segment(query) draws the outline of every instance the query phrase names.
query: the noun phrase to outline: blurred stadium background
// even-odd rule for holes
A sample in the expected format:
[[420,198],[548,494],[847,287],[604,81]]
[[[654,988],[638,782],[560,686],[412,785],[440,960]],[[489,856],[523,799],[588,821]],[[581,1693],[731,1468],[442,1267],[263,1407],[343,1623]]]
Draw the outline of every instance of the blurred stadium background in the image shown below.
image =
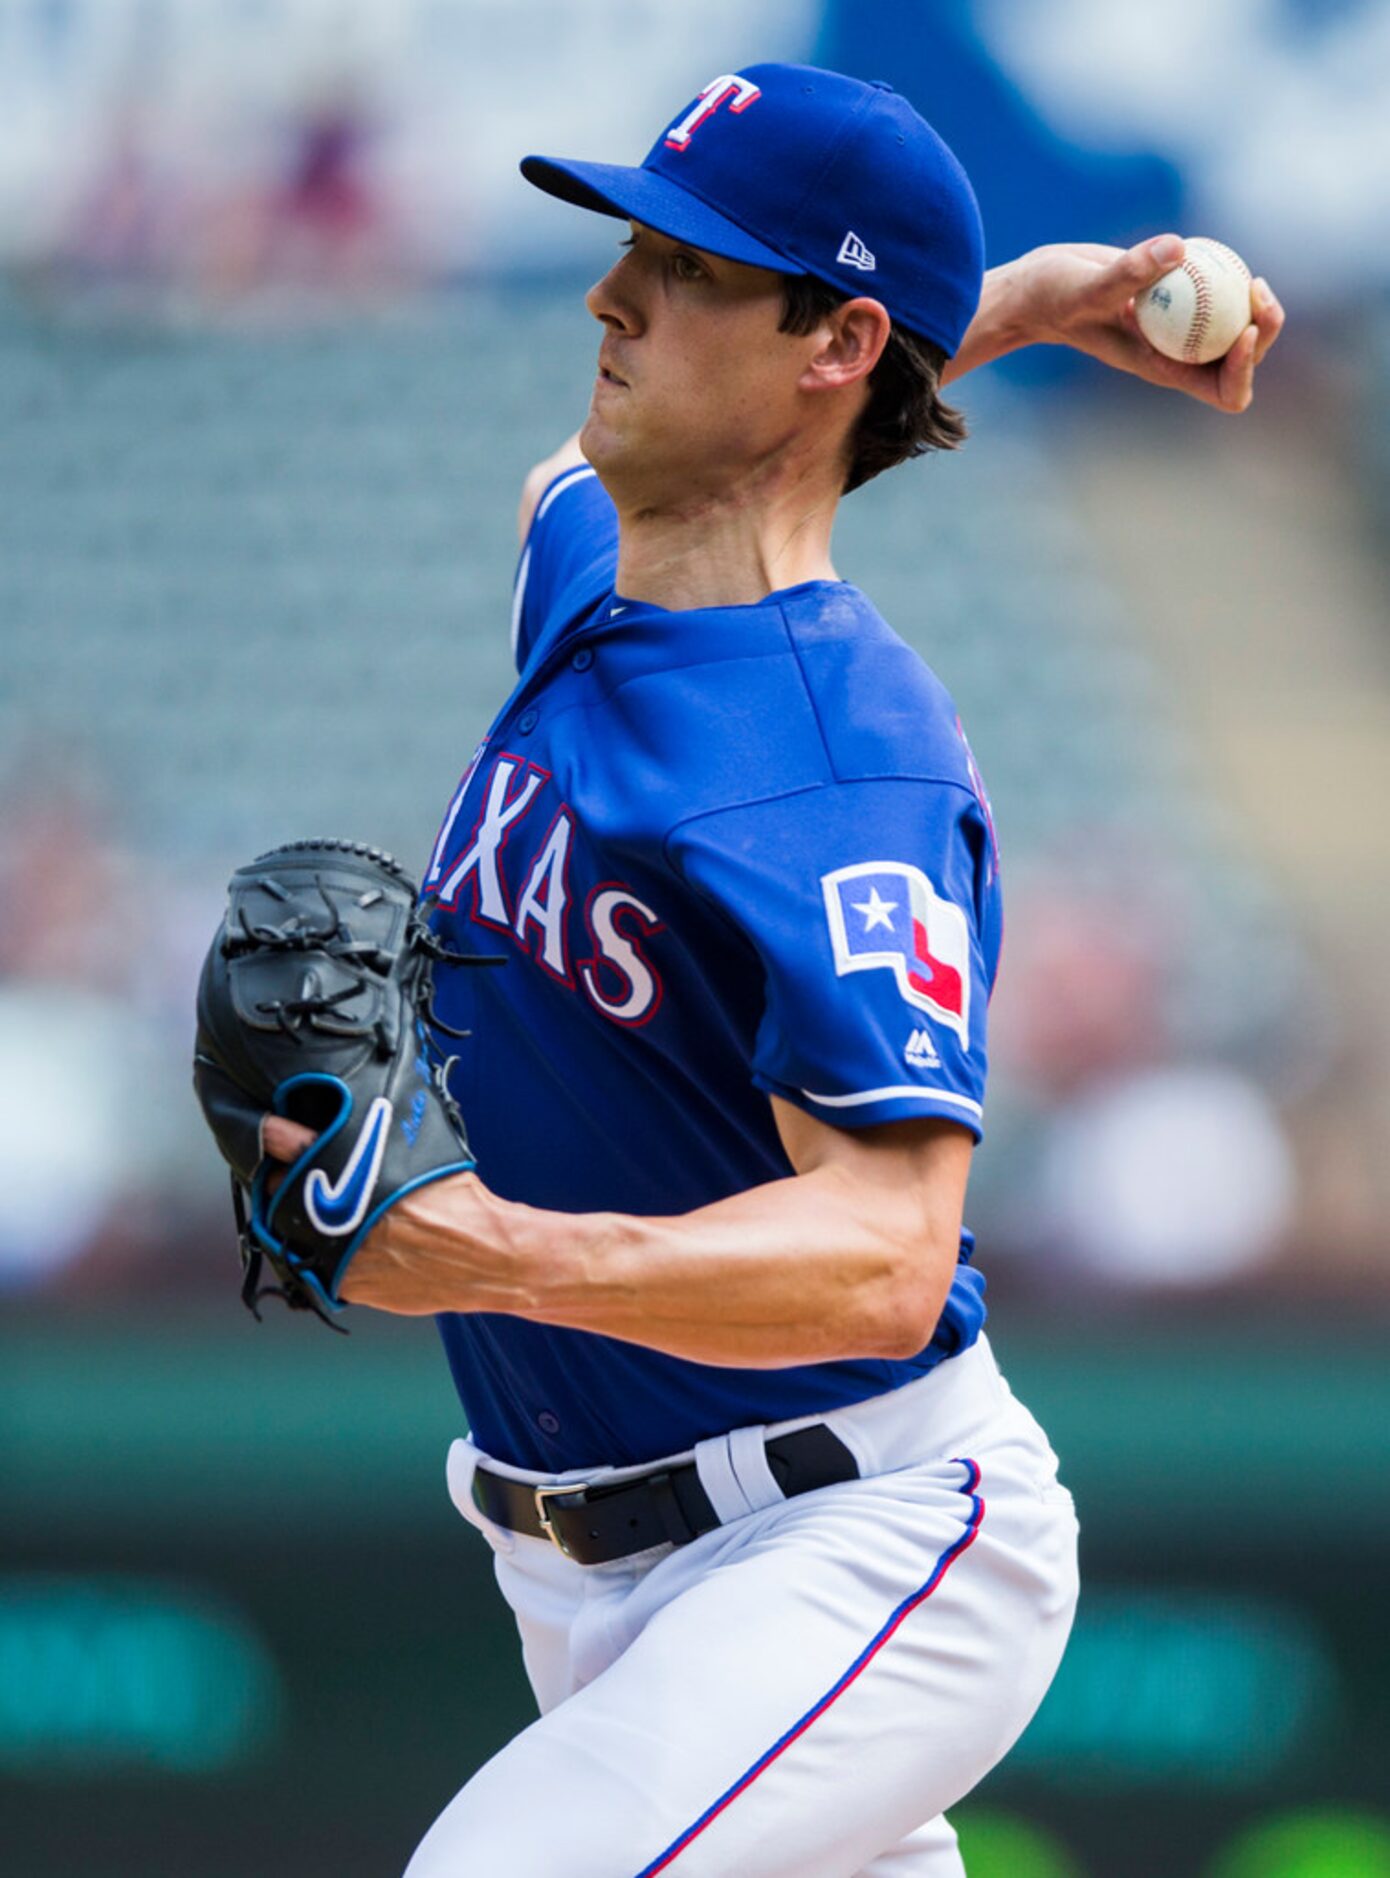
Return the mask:
[[1390,977],[1390,657],[1385,528],[1390,515],[1390,9],[1382,0],[1176,0],[1148,9],[1072,0],[371,0],[0,0],[0,1413],[7,1514],[0,1564],[0,1861],[13,1878],[295,1878],[395,1872],[435,1810],[531,1710],[487,1563],[444,1499],[441,1457],[458,1415],[430,1327],[355,1316],[351,1341],[240,1311],[225,1188],[187,1087],[192,983],[232,865],[281,836],[334,831],[385,842],[419,867],[455,778],[508,687],[507,613],[519,479],[582,416],[595,342],[579,292],[606,263],[611,230],[526,190],[514,165],[529,148],[638,159],[662,115],[713,73],[759,57],[800,57],[895,81],[953,141],[977,179],[996,260],[1047,239],[1209,231],[1236,246],[1285,298],[1291,327],[1239,424],[1047,351],[966,381],[974,438],[961,458],[901,471],[847,504],[836,557],[954,689],[994,793],[1011,928],[993,1027],[992,1125],[971,1192],[1002,1362],[1051,1429],[1082,1507],[1088,1592],[1062,1677],[1017,1753],[959,1813],[972,1878],[1365,1878],[1390,1873],[1390,1375]]

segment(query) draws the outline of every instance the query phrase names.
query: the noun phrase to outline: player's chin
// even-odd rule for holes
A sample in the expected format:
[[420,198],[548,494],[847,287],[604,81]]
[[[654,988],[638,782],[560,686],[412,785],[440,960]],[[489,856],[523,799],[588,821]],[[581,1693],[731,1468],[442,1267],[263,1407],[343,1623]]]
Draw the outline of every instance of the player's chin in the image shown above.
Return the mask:
[[579,446],[590,464],[600,473],[620,462],[630,451],[626,428],[615,421],[615,416],[606,409],[597,408],[599,401],[597,390],[594,401],[579,435]]

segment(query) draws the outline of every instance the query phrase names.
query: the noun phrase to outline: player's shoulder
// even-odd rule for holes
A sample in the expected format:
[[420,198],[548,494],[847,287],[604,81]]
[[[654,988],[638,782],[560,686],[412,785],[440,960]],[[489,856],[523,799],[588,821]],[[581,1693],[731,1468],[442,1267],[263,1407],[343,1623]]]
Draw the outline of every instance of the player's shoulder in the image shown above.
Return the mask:
[[666,841],[678,845],[687,831],[715,817],[754,815],[771,802],[818,798],[825,814],[879,813],[890,803],[893,815],[957,817],[985,799],[951,695],[921,657],[892,630],[864,594],[847,583],[819,581],[780,591],[758,606],[704,617],[696,666],[681,666],[678,685],[662,684],[662,703],[670,712],[651,732],[665,755],[661,771],[643,797],[650,814],[664,820]]
[[549,647],[611,590],[616,563],[618,531],[614,507],[592,468],[582,461],[563,461],[544,484],[537,487],[514,580],[511,625],[513,655],[519,672],[541,650]]
[[970,761],[954,699],[936,673],[889,625],[866,595],[851,583],[820,583],[787,593],[782,608],[789,639],[834,778],[844,781],[891,777],[952,783],[971,789]]

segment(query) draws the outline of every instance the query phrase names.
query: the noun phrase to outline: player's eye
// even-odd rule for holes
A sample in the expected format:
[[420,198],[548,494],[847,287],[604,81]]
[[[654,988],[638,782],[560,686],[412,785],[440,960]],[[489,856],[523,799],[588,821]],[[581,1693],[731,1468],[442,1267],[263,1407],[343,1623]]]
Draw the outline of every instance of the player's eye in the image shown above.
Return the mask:
[[672,257],[671,265],[677,278],[687,282],[705,278],[705,269],[693,256],[678,250]]

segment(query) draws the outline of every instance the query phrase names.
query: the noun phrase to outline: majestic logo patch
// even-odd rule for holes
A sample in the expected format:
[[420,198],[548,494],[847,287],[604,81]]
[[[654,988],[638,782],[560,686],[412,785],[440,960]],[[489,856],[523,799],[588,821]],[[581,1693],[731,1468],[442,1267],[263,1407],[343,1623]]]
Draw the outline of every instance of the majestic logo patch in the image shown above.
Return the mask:
[[393,1112],[392,1103],[380,1095],[373,1100],[351,1154],[336,1183],[331,1183],[324,1169],[314,1167],[307,1176],[304,1189],[305,1209],[314,1228],[328,1235],[344,1235],[354,1230],[364,1217],[379,1174]]
[[865,272],[876,270],[876,257],[858,235],[851,230],[846,232],[836,258],[839,264],[851,266]]
[[910,1066],[926,1069],[935,1069],[940,1067],[939,1057],[928,1029],[924,1027],[913,1028],[904,1051],[904,1059]]
[[968,1049],[970,974],[969,926],[962,908],[939,895],[925,874],[911,865],[892,861],[873,861],[835,870],[821,879],[837,974],[881,968],[892,970],[901,998],[954,1030]]

